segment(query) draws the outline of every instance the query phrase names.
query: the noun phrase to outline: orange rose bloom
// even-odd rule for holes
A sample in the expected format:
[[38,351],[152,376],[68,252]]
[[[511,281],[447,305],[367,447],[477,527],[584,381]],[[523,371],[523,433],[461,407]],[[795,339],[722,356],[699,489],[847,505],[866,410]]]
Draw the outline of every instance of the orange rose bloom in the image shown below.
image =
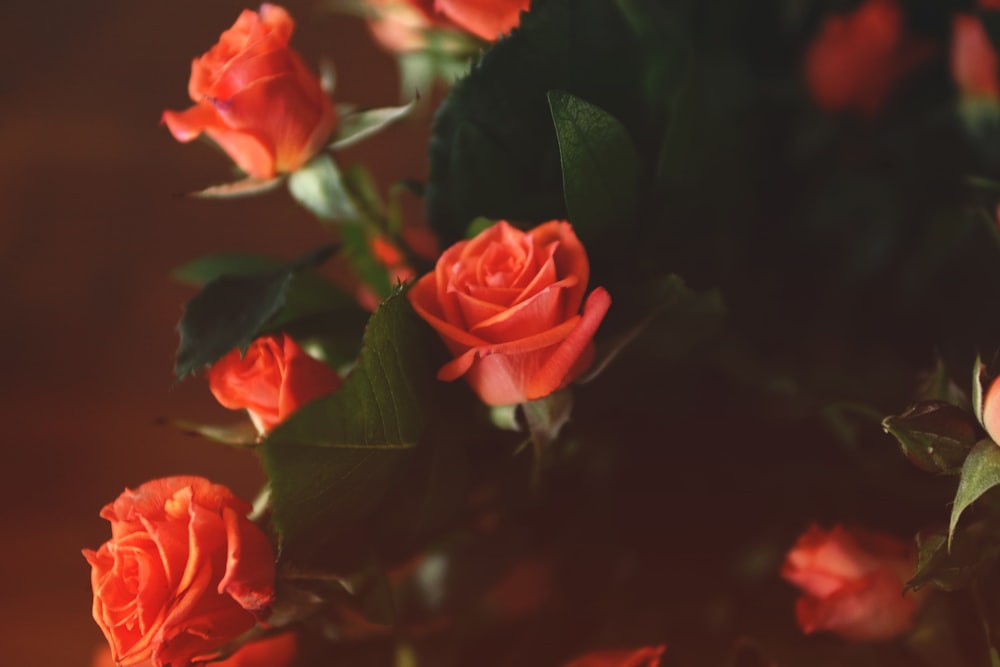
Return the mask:
[[433,272],[422,277],[407,294],[416,312],[436,330],[456,358],[440,369],[437,378],[448,382],[464,376],[482,401],[490,405],[516,404],[544,397],[573,381],[589,366],[593,356],[592,338],[612,302],[607,291],[598,286],[583,303],[589,277],[589,263],[585,250],[567,221],[550,221],[524,233],[502,220],[472,239],[457,243],[442,253]]
[[868,116],[876,115],[890,94],[896,81],[916,66],[930,54],[930,48],[925,44],[915,41],[905,33],[902,11],[895,0],[867,0],[851,14],[832,16],[826,19],[820,33],[810,46],[805,59],[805,74],[808,87],[817,104],[830,111],[854,109]]
[[111,522],[112,538],[96,551],[84,550],[83,554],[92,567],[93,615],[111,646],[114,661],[126,667],[149,659],[155,667],[182,667],[213,656],[220,647],[251,628],[266,613],[274,595],[274,553],[264,533],[246,517],[252,506],[234,496],[228,489],[199,477],[171,477],[147,482],[135,490],[128,490],[101,510],[101,516]]
[[[294,633],[282,633],[282,634],[266,638],[246,644],[235,653],[224,660],[211,663],[212,667],[286,667],[291,664],[297,653],[297,641]],[[95,655],[91,667],[117,667],[109,647],[104,644]],[[151,661],[145,661],[138,666],[145,667],[151,665]]]
[[666,648],[663,644],[655,647],[646,647],[638,649],[610,650],[592,652],[566,663],[563,667],[659,667],[661,663],[661,658]]
[[847,529],[839,525],[826,532],[813,524],[798,540],[786,556],[781,572],[782,577],[799,587],[804,594],[796,603],[797,622],[805,634],[826,630],[853,641],[874,641],[892,639],[912,629],[915,614],[924,597],[922,593],[902,592],[915,570],[915,552],[910,546],[889,536],[860,529]]
[[487,41],[496,41],[498,37],[509,32],[520,23],[520,11],[528,11],[531,0],[435,0],[435,8],[444,14],[456,24]]
[[287,46],[295,24],[287,12],[277,5],[262,4],[259,14],[245,9],[231,29],[223,33],[218,43],[210,51],[193,61],[188,93],[195,104],[184,112],[164,111],[162,119],[177,140],[187,143],[204,132],[230,156],[243,171],[257,178],[271,178],[277,174],[296,170],[316,154],[328,140],[336,123],[336,113],[331,101],[321,88],[319,80],[302,62],[298,54]]
[[235,410],[246,409],[259,432],[264,434],[286,419],[302,405],[337,390],[341,384],[340,378],[331,367],[311,357],[290,337],[284,334],[262,336],[252,342],[244,355],[236,348],[214,364],[208,371],[209,387],[214,396],[224,407]]
[[998,56],[991,43],[980,18],[974,15],[959,14],[954,17],[951,56],[952,75],[963,97],[996,100],[1000,99],[1000,79],[998,79]]

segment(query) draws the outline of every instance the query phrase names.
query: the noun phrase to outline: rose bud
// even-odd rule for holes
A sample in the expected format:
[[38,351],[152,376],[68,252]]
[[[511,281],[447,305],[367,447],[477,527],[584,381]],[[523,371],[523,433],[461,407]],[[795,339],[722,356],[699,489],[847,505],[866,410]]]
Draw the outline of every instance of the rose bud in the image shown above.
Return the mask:
[[853,641],[875,641],[891,639],[907,632],[912,628],[915,614],[923,600],[924,593],[903,592],[906,583],[915,572],[916,556],[912,546],[889,536],[860,529],[849,529],[839,525],[826,532],[813,524],[798,540],[786,556],[781,572],[782,577],[797,586],[804,593],[796,602],[796,613],[799,626],[805,634],[827,631]]
[[952,75],[959,90],[964,98],[992,100],[1000,100],[1000,80],[998,80],[998,58],[980,18],[971,14],[956,14],[952,24],[951,65]]
[[562,667],[659,667],[661,663],[661,658],[666,648],[664,644],[656,647],[646,647],[638,649],[606,650],[592,652],[574,659],[567,663]]
[[457,25],[487,41],[496,41],[501,35],[506,34],[519,24],[521,11],[527,11],[530,5],[530,0],[435,0],[435,7]]
[[113,661],[125,667],[149,660],[154,667],[182,667],[214,657],[220,648],[254,626],[266,614],[274,596],[275,559],[268,538],[246,516],[252,507],[226,488],[199,477],[181,476],[149,481],[135,490],[128,490],[101,510],[101,516],[111,522],[112,538],[96,551],[82,551],[92,568],[93,616],[110,644]]
[[895,83],[927,57],[931,51],[929,46],[906,35],[902,10],[895,0],[866,0],[850,14],[830,16],[826,19],[819,34],[811,44],[805,58],[805,76],[807,85],[817,104],[823,108],[832,111],[852,109],[870,117],[877,114],[889,96]]
[[263,436],[305,404],[338,390],[342,382],[336,372],[326,364],[311,357],[288,335],[278,334],[263,336],[253,341],[244,354],[236,348],[212,365],[208,372],[210,390],[221,405],[232,410],[246,409],[252,421]]
[[201,57],[194,60],[188,88],[195,105],[182,112],[164,111],[162,120],[177,140],[187,143],[204,133],[223,149],[245,173],[251,176],[264,179],[296,170],[316,154],[329,139],[337,120],[334,105],[322,89],[319,79],[302,62],[299,55],[287,46],[295,24],[285,10],[277,5],[262,4],[259,13],[245,9],[231,29],[224,32],[215,46]]
[[994,442],[1000,444],[1000,376],[993,379],[983,396],[981,408],[982,423],[987,433]]
[[609,294],[599,286],[583,302],[589,276],[589,263],[585,250],[567,221],[550,221],[524,233],[502,220],[470,240],[460,241],[443,252],[433,272],[421,277],[407,294],[416,312],[437,331],[455,358],[439,370],[437,378],[448,382],[464,376],[483,402],[492,406],[521,403],[547,396],[573,381],[588,367],[593,357],[593,337],[611,302]]

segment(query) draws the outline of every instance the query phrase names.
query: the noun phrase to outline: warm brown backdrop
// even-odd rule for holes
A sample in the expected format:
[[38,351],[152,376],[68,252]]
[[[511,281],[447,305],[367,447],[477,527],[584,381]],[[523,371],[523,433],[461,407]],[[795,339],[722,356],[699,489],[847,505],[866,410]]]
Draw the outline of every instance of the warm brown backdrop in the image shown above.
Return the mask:
[[[208,202],[181,198],[178,194],[227,179],[228,162],[203,144],[178,145],[158,122],[163,108],[184,109],[190,60],[209,48],[246,5],[228,0],[101,0],[71,3],[11,2],[2,11],[6,36],[0,43],[0,268],[4,273],[2,344],[4,450],[0,516],[4,536],[0,559],[0,665],[7,667],[84,667],[103,638],[90,617],[89,569],[80,554],[81,547],[96,548],[108,535],[107,524],[96,513],[126,486],[169,474],[203,474],[249,498],[260,480],[256,465],[248,455],[188,437],[157,421],[164,416],[224,422],[230,415],[216,406],[199,377],[172,388],[172,357],[177,341],[174,328],[189,290],[168,279],[171,268],[197,255],[224,250],[257,250],[290,257],[327,240],[317,224],[281,190],[258,198],[231,202]],[[362,22],[323,11],[321,2],[302,0],[284,3],[300,22],[293,43],[314,66],[322,56],[334,59],[338,74],[337,100],[370,107],[397,103],[394,61],[374,47]],[[371,164],[384,184],[398,178],[424,176],[424,121],[396,128],[343,156]]]

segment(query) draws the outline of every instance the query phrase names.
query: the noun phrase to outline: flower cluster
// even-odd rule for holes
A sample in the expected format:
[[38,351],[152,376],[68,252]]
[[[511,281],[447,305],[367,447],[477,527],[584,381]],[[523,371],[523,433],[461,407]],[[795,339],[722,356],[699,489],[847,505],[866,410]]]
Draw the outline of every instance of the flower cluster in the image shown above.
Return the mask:
[[[157,667],[346,664],[424,665],[519,664],[573,667],[659,667],[666,664],[989,664],[999,651],[1000,547],[1000,318],[986,306],[1000,296],[995,267],[1000,179],[1000,110],[995,1],[919,11],[903,0],[820,1],[805,11],[720,0],[718,10],[694,12],[651,0],[358,0],[339,7],[363,18],[376,42],[399,59],[401,82],[426,86],[402,106],[365,109],[334,102],[332,87],[291,47],[294,20],[277,4],[245,11],[191,67],[188,110],[163,112],[162,121],[180,143],[204,135],[225,152],[246,178],[199,191],[200,197],[287,196],[319,220],[323,241],[294,259],[225,254],[196,259],[176,273],[199,289],[183,310],[175,376],[199,375],[220,407],[241,412],[238,425],[177,424],[257,458],[268,480],[252,505],[200,476],[167,476],[126,491],[100,512],[111,524],[111,539],[83,555],[91,567],[95,620],[108,641],[95,663]],[[426,175],[390,185],[341,152],[393,123],[402,124],[432,101],[435,78],[454,84],[433,116]],[[970,627],[987,628],[977,649],[958,646]],[[422,217],[400,201],[422,197]],[[778,612],[760,602],[786,596]]]

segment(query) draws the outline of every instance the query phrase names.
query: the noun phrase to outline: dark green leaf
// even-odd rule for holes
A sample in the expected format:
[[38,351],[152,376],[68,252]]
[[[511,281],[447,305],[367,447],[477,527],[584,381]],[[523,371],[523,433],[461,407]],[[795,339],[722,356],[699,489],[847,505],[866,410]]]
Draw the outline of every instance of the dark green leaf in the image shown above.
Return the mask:
[[546,94],[557,89],[589,102],[620,121],[640,155],[643,172],[651,172],[670,116],[671,96],[682,80],[669,65],[686,60],[686,50],[669,30],[670,20],[655,0],[634,0],[623,4],[605,0],[536,0],[516,31],[492,45],[466,77],[455,86],[437,113],[430,147],[431,173],[427,202],[429,220],[446,244],[461,239],[469,222],[478,216],[534,223],[566,216],[559,149]]
[[423,398],[428,394],[427,383],[432,382],[433,370],[428,366],[425,333],[405,298],[397,295],[384,302],[368,323],[358,364],[339,391],[301,408],[293,417],[274,430],[263,444],[264,463],[271,481],[275,524],[281,537],[282,548],[294,558],[334,539],[344,532],[367,524],[369,516],[393,487],[393,480],[410,459],[424,428]]
[[970,505],[995,486],[1000,485],[1000,446],[987,438],[978,442],[972,449],[966,459],[961,472],[961,476],[952,511],[949,527],[949,546],[954,536],[956,527],[962,514]]
[[915,590],[930,584],[948,592],[966,588],[981,574],[993,568],[1000,554],[1000,544],[996,544],[996,535],[990,537],[985,524],[979,522],[956,531],[950,550],[948,544],[948,533],[944,528],[924,531],[917,536],[918,557],[916,571],[912,579],[907,583],[907,587]]
[[237,253],[225,253],[200,257],[174,269],[171,277],[179,282],[200,287],[217,278],[224,276],[232,276],[260,274],[278,269],[282,266],[283,262],[277,259],[260,255]]
[[598,107],[563,91],[550,91],[547,96],[559,146],[564,196],[569,218],[581,238],[588,246],[624,239],[622,228],[633,224],[637,212],[639,168],[638,157],[626,130],[617,119]]
[[211,364],[236,347],[244,349],[286,304],[290,287],[296,274],[302,270],[318,266],[334,252],[334,247],[327,245],[275,270],[264,273],[247,275],[223,275],[212,280],[193,298],[186,304],[184,315],[178,326],[180,341],[174,369],[175,376],[180,379]]
[[902,414],[885,418],[882,423],[884,430],[895,437],[905,455],[917,466],[925,471],[953,474],[959,473],[968,454],[979,438],[979,430],[974,416],[952,404],[941,401],[924,401],[909,408]]

